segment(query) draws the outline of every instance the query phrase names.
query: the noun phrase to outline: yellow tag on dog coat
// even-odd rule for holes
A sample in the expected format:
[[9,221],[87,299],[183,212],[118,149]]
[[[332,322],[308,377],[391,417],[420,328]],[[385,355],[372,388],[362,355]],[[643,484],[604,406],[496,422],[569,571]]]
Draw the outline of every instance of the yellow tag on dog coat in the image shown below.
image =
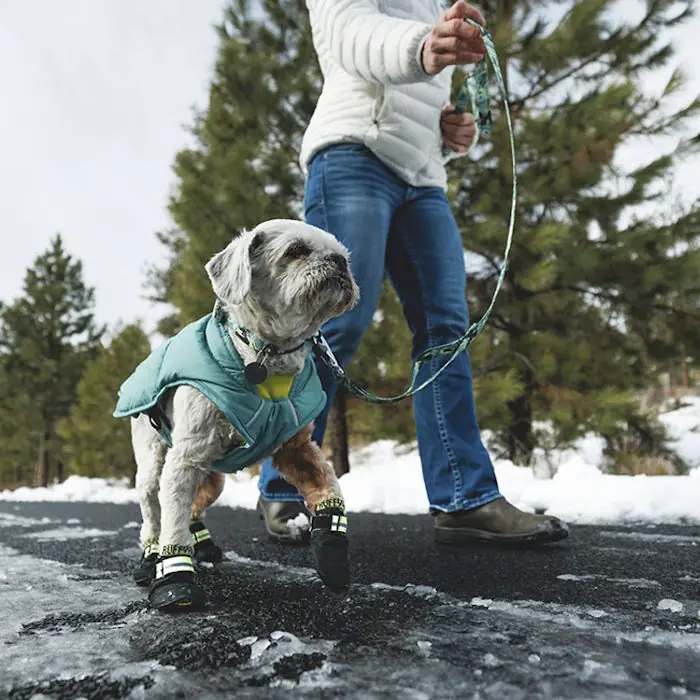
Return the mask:
[[295,376],[292,374],[282,374],[278,375],[271,375],[263,382],[257,385],[258,391],[262,399],[283,399],[288,398]]

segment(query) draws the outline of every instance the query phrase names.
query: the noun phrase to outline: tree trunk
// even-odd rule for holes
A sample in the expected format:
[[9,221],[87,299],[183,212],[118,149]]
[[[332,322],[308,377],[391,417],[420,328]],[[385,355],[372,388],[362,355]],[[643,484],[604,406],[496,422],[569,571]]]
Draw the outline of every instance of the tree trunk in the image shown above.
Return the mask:
[[535,442],[532,427],[532,409],[530,393],[527,389],[525,394],[508,403],[511,417],[508,433],[508,452],[509,458],[514,464],[523,463],[528,464],[534,450]]
[[507,404],[510,414],[510,422],[508,430],[508,447],[509,459],[516,464],[520,463],[529,464],[536,443],[533,428],[533,413],[532,400],[538,387],[535,377],[531,368],[526,365],[521,375],[523,383],[523,393],[515,399]]
[[329,417],[332,460],[335,472],[338,477],[342,476],[350,471],[348,430],[347,419],[347,393],[343,387],[339,387],[336,393]]
[[35,478],[35,486],[47,487],[48,483],[50,464],[51,429],[46,425],[40,439],[40,443],[39,454]]
[[682,371],[683,385],[686,392],[688,391],[690,387],[688,367],[687,362],[687,358],[684,344],[681,344],[681,351]]

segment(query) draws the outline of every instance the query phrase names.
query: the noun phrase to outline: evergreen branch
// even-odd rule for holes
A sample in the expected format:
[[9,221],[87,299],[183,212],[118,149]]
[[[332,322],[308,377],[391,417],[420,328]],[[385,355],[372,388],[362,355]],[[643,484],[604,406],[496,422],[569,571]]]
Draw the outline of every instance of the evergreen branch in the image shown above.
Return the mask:
[[[606,54],[616,38],[618,34],[617,33],[601,44],[601,49],[575,66],[561,74],[556,78],[517,101],[523,103],[533,100],[562,82],[572,77],[578,72],[601,58]],[[536,86],[540,86],[542,78],[546,77],[546,72],[536,84]]]

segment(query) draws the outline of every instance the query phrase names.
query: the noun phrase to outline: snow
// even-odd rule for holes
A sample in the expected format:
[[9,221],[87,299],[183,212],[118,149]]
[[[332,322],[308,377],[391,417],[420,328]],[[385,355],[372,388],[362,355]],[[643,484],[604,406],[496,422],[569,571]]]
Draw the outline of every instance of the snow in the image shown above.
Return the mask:
[[673,613],[679,613],[683,611],[683,604],[679,601],[672,599],[663,599],[657,604],[657,609],[662,611],[665,610],[669,611]]
[[[516,505],[531,512],[537,510],[555,514],[573,523],[587,524],[700,522],[700,512],[697,507],[700,497],[700,397],[685,397],[683,407],[661,414],[670,436],[671,444],[692,468],[688,476],[625,476],[605,474],[602,470],[602,441],[594,436],[585,436],[570,449],[536,453],[533,467],[517,466],[507,460],[495,460],[496,475],[503,495]],[[351,472],[340,479],[349,512],[361,512],[424,514],[428,512],[428,502],[423,483],[419,457],[415,447],[398,447],[393,441],[380,441],[353,452]],[[0,500],[17,501],[72,501],[137,503],[137,496],[125,480],[111,480],[71,476],[64,482],[44,489],[26,488],[0,492]],[[257,478],[242,472],[229,476],[217,505],[253,509],[258,499]]]

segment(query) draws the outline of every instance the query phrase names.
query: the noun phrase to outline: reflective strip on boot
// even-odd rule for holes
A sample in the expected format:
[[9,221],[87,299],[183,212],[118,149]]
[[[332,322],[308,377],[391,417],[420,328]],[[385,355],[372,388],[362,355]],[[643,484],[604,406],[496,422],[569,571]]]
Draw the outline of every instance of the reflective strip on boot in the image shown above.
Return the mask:
[[212,540],[209,530],[205,528],[200,530],[192,532],[195,544],[198,544],[207,540]]
[[159,555],[159,545],[157,540],[148,540],[142,544],[142,552],[144,558],[148,558],[153,555]]
[[172,573],[190,572],[194,574],[195,570],[191,557],[183,555],[170,557],[156,563],[156,578],[162,578]]
[[344,534],[347,534],[348,523],[347,516],[338,514],[331,514],[323,513],[318,515],[314,516],[312,523],[312,530],[327,530]]

